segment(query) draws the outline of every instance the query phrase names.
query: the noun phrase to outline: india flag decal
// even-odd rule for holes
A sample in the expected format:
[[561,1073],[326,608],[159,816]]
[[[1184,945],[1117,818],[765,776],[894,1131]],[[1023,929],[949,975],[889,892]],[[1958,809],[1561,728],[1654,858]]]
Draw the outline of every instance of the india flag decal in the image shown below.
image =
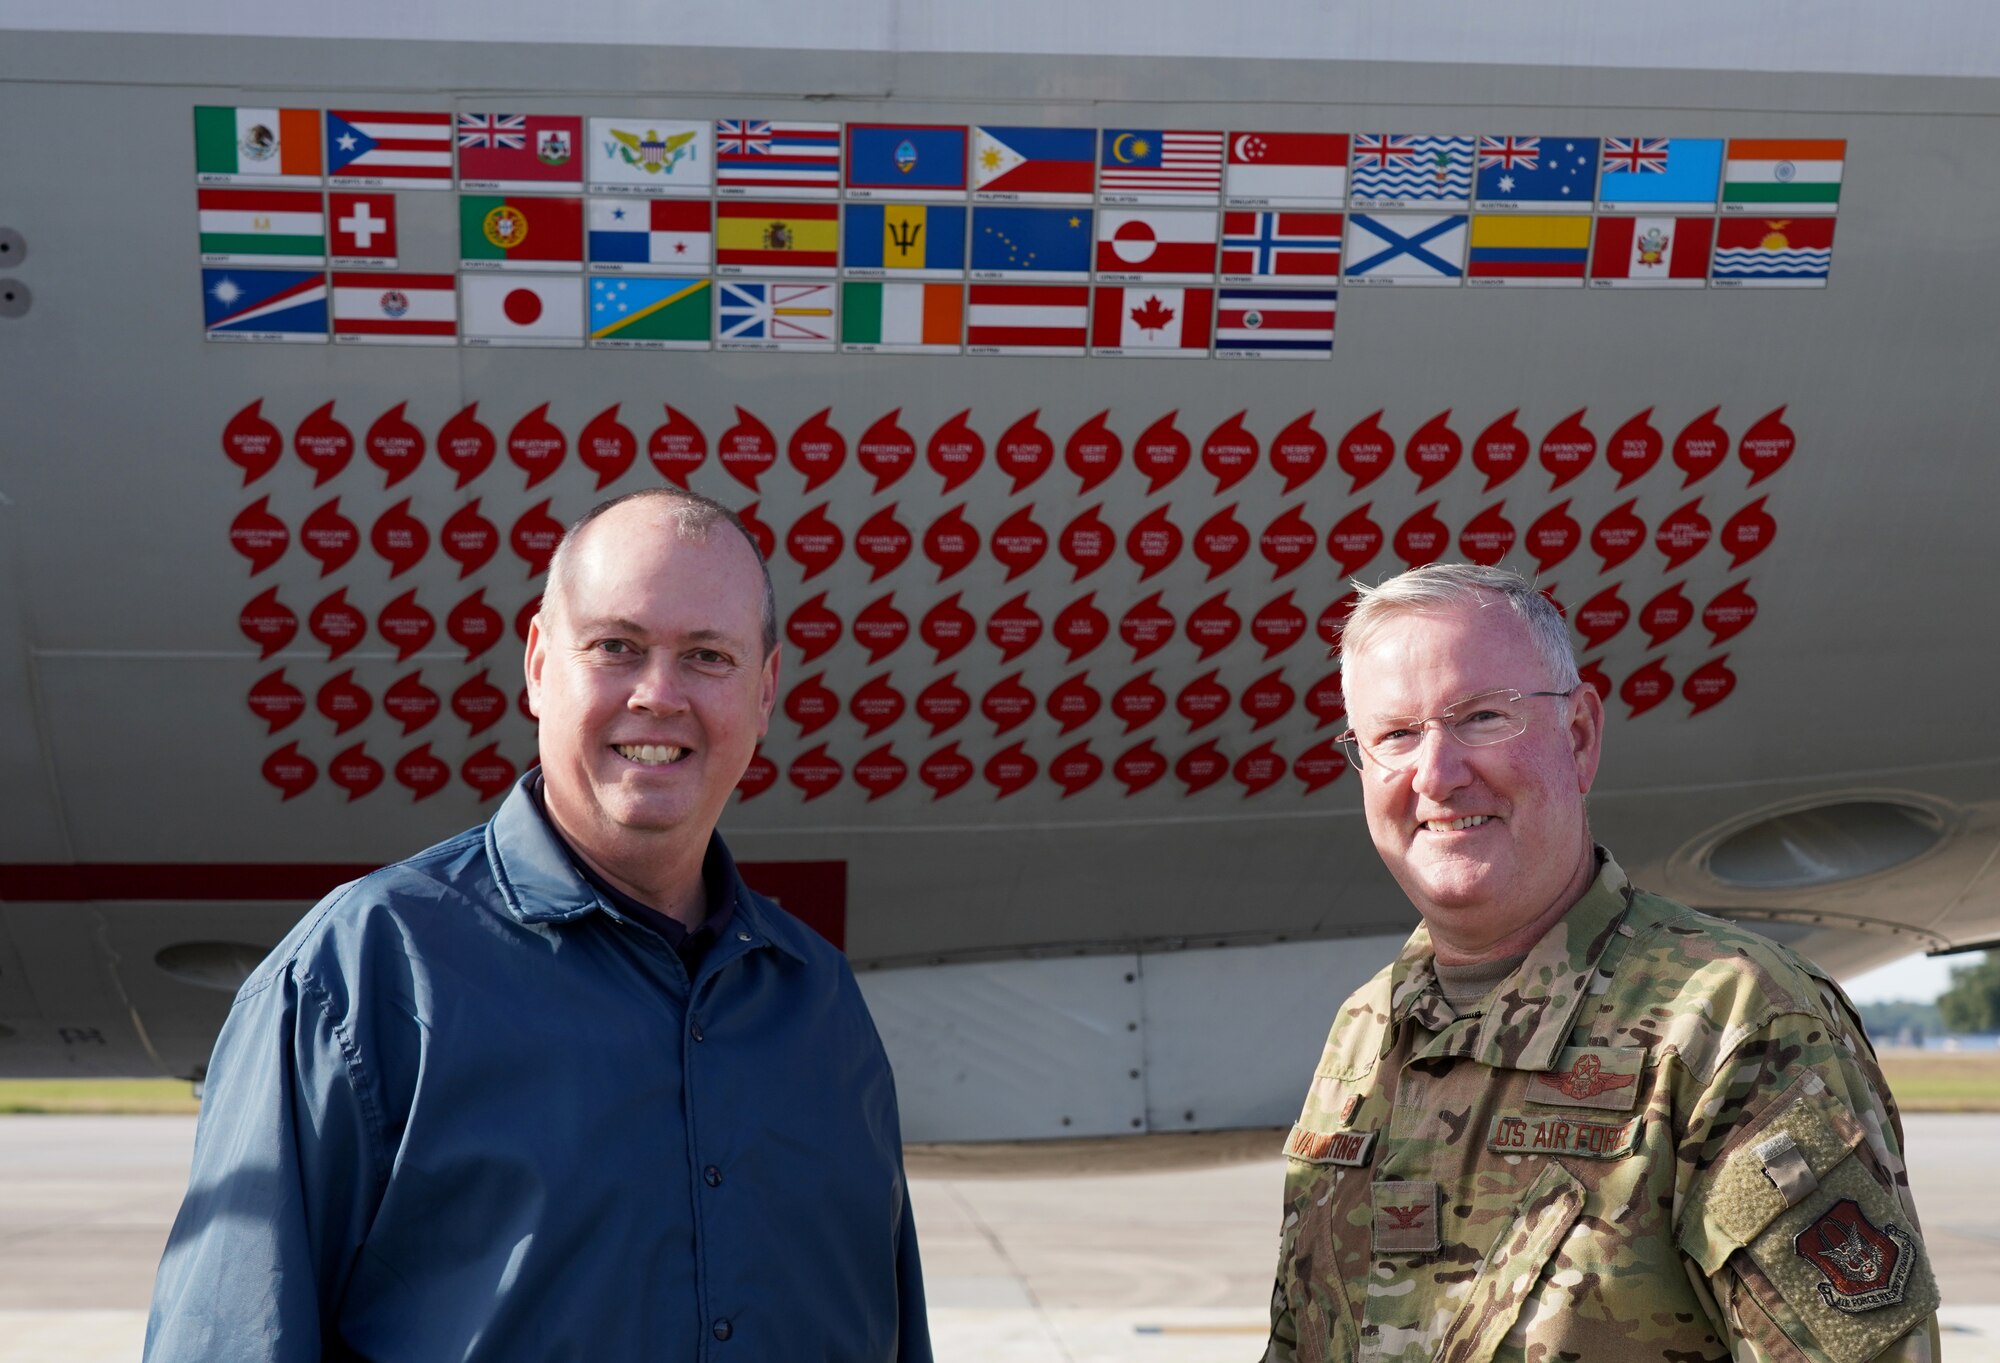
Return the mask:
[[1844,169],[1845,141],[1840,139],[1816,140],[1732,139],[1728,144],[1723,189],[1724,213],[1768,213],[1823,214],[1837,211]]

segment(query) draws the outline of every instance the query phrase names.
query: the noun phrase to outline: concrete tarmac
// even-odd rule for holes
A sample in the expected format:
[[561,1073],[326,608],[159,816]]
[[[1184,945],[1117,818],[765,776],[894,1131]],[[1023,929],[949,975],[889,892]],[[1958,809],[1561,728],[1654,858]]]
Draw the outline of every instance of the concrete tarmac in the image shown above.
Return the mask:
[[[1256,1358],[1262,1346],[1275,1249],[1283,1161],[1271,1155],[1275,1133],[1214,1138],[1163,1137],[968,1158],[965,1148],[912,1152],[912,1193],[921,1233],[937,1357],[950,1363],[1188,1363]],[[190,1117],[0,1117],[0,1363],[126,1363],[138,1357],[153,1270],[185,1184],[194,1125]],[[2000,1115],[1912,1115],[1906,1125],[1924,1234],[1943,1288],[1947,1356],[1954,1363],[2000,1363],[2000,1179],[1994,1171]]]

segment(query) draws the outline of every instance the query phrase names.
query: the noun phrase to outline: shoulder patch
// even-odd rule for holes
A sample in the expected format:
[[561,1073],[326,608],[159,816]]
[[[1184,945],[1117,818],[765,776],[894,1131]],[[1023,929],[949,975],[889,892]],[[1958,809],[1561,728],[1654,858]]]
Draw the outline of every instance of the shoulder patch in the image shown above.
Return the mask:
[[1816,1266],[1824,1276],[1815,1288],[1828,1305],[1853,1315],[1899,1304],[1906,1298],[1909,1278],[1916,1259],[1911,1237],[1892,1221],[1876,1226],[1852,1198],[1842,1198],[1793,1238],[1796,1253]]

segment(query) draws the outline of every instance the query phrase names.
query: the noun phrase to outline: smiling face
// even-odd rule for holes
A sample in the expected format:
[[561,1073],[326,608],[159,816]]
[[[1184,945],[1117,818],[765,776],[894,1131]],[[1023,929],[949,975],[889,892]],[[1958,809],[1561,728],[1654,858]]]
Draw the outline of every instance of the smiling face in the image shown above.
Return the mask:
[[[1517,737],[1488,747],[1464,747],[1432,724],[1410,766],[1391,774],[1365,762],[1359,775],[1370,832],[1380,856],[1430,927],[1440,960],[1452,965],[1524,952],[1588,888],[1595,866],[1583,800],[1597,771],[1603,712],[1596,690],[1583,684],[1572,696],[1523,700],[1529,727]],[[1344,694],[1354,726],[1365,737],[1386,718],[1434,716],[1460,700],[1495,690],[1543,691],[1556,685],[1521,620],[1497,597],[1487,606],[1390,616],[1343,667]]]
[[644,881],[640,868],[699,859],[716,822],[766,730],[777,687],[778,655],[762,648],[762,577],[752,548],[727,524],[710,525],[702,539],[683,534],[666,502],[646,498],[609,510],[582,530],[558,600],[547,601],[530,629],[526,662],[529,703],[538,720],[546,806],[559,831],[586,859],[628,882]]

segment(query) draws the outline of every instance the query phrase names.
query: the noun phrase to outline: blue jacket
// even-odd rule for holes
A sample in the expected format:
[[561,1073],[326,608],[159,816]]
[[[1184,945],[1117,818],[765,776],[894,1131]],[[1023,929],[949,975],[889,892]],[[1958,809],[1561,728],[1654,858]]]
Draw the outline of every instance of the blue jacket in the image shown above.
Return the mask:
[[709,883],[734,897],[734,917],[693,978],[659,936],[623,919],[582,880],[528,788],[531,771],[489,823],[335,891],[306,917],[243,985],[213,1053],[188,1191],[159,1268],[145,1354],[150,1363],[342,1359],[411,1363],[469,1360],[929,1361],[931,1353],[890,1068],[853,977],[837,950],[743,885],[719,838],[710,844]]

